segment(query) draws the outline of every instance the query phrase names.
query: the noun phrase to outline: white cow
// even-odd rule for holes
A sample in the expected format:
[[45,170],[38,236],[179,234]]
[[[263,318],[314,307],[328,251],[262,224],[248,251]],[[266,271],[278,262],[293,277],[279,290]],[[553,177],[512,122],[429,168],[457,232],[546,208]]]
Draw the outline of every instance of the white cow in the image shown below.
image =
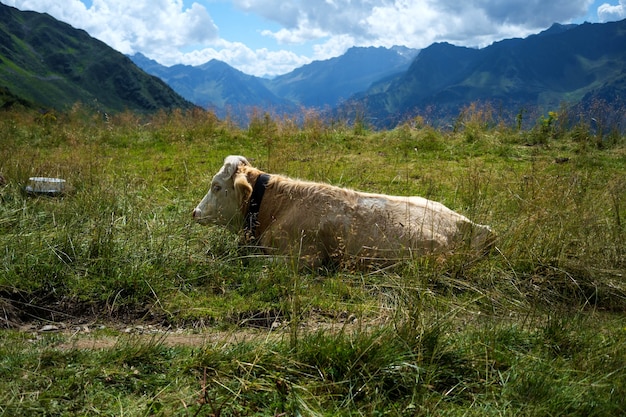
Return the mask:
[[306,267],[316,268],[324,265],[387,264],[419,255],[448,253],[460,249],[485,254],[493,244],[495,236],[489,227],[477,224],[437,202],[416,196],[404,197],[359,192],[326,184],[301,181],[274,174],[269,175],[255,168],[243,156],[227,156],[220,171],[213,177],[209,191],[193,211],[193,217],[198,223],[224,225],[235,231],[245,230],[249,238],[253,238],[269,255],[296,255]]

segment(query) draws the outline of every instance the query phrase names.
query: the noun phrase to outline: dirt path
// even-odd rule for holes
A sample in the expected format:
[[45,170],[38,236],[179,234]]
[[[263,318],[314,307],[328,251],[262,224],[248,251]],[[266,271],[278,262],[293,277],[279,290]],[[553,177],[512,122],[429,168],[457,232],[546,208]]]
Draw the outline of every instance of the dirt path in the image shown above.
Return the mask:
[[[261,342],[266,341],[276,341],[289,338],[292,330],[291,325],[287,323],[274,322],[270,327],[238,327],[228,330],[221,330],[215,327],[203,326],[184,328],[174,328],[151,324],[130,324],[117,322],[103,323],[94,322],[86,324],[50,323],[45,324],[37,323],[31,323],[21,326],[19,330],[30,335],[33,340],[39,340],[51,334],[62,335],[58,348],[63,349],[110,349],[121,343],[159,343],[169,346],[186,346],[195,347],[217,345],[228,345],[251,341]],[[376,320],[365,323],[361,322],[353,316],[331,320],[318,317],[299,323],[298,332],[308,332],[322,330],[336,331],[345,330],[355,330],[360,326],[380,325],[385,320]]]

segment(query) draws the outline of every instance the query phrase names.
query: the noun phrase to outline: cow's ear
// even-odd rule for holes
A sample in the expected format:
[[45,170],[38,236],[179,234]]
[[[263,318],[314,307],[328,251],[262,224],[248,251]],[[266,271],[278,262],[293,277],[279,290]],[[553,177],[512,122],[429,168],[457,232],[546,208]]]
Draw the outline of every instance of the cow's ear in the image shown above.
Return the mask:
[[220,176],[225,179],[229,179],[233,177],[237,171],[240,165],[244,165],[249,166],[250,164],[245,157],[236,155],[232,155],[225,158],[223,167],[220,171]]
[[235,193],[239,196],[239,200],[242,204],[248,201],[252,193],[252,187],[248,181],[246,175],[241,174],[236,176],[234,182]]

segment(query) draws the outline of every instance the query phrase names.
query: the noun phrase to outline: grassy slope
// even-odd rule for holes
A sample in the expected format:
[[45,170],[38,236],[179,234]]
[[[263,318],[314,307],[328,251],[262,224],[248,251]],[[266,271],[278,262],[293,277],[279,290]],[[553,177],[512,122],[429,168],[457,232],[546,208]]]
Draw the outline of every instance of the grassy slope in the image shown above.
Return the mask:
[[[556,120],[542,120],[534,131],[520,132],[494,124],[488,110],[471,108],[454,132],[440,132],[418,123],[391,131],[371,132],[341,124],[325,125],[311,113],[301,129],[289,121],[260,117],[242,131],[203,112],[160,114],[147,120],[127,112],[108,121],[77,106],[68,114],[39,116],[25,112],[0,114],[0,171],[8,182],[0,191],[0,303],[5,327],[30,321],[147,320],[174,325],[208,324],[236,335],[242,327],[260,327],[259,334],[270,334],[270,325],[281,323],[274,336],[246,342],[207,341],[202,346],[170,346],[157,337],[151,340],[125,336],[113,348],[86,350],[74,346],[75,339],[103,336],[38,335],[10,330],[0,332],[0,412],[11,414],[72,413],[193,415],[197,412],[230,415],[295,413],[329,415],[363,413],[481,415],[615,415],[625,412],[626,374],[626,295],[624,243],[626,152],[624,139],[615,133],[598,140],[583,123],[565,130]],[[477,262],[460,254],[444,260],[425,258],[373,273],[344,270],[300,275],[287,265],[275,265],[258,256],[243,256],[232,234],[192,224],[190,213],[226,154],[244,154],[266,170],[375,192],[422,195],[442,202],[479,222],[492,225],[499,235],[497,252]],[[26,197],[21,191],[29,175],[59,176],[67,179],[73,190],[62,199]]]
[[[76,100],[101,111],[113,112],[130,109],[140,112],[151,112],[161,108],[192,107],[191,103],[186,101],[158,78],[149,76],[139,69],[125,56],[85,33],[59,21],[46,14],[20,11],[0,4],[0,87],[10,90],[11,94],[37,106],[61,110],[69,109]],[[8,102],[0,94],[0,105],[9,104],[13,101],[10,96]]]

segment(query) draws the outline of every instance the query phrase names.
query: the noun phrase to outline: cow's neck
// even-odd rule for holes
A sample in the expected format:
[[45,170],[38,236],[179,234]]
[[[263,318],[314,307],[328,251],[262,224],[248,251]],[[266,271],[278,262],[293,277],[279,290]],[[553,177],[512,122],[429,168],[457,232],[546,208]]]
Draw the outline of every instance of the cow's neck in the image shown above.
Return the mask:
[[266,188],[270,178],[270,174],[261,173],[256,179],[249,202],[247,211],[244,222],[244,232],[251,238],[256,238],[256,231],[258,224],[258,215]]

